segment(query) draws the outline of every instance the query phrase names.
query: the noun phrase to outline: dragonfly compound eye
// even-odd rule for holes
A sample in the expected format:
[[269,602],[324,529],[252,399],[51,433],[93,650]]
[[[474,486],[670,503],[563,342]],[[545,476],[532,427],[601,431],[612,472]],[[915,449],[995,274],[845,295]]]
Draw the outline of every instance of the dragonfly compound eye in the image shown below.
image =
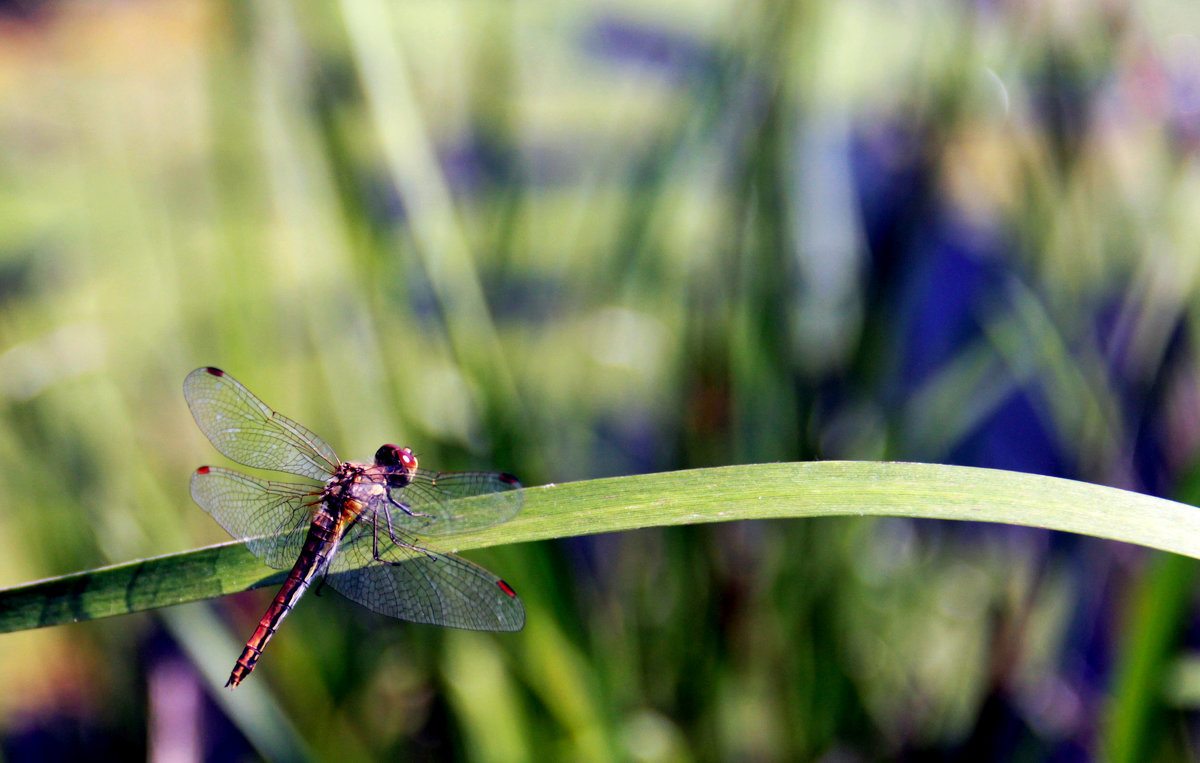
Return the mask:
[[410,448],[406,447],[401,448],[388,444],[379,448],[375,455],[375,463],[379,466],[400,469],[411,472],[417,468],[417,459]]

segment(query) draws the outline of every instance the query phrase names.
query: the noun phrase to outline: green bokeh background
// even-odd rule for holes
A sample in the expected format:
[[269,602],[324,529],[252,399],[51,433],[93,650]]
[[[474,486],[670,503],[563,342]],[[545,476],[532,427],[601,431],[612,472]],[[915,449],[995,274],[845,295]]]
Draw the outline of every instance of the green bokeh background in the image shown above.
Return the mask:
[[[1157,378],[1174,330],[1192,331],[1200,248],[1200,127],[1177,88],[1200,82],[1200,6],[1184,3],[750,2],[192,2],[16,4],[0,23],[0,586],[223,541],[223,532],[189,500],[186,480],[199,463],[224,463],[194,427],[179,390],[187,371],[217,365],[355,460],[386,442],[411,445],[435,469],[500,468],[531,484],[708,465],[822,458],[944,460],[1013,387],[1032,383],[1045,393],[1044,421],[1082,478],[1134,488],[1130,430],[1102,354],[1086,341],[1099,305],[1110,299],[1131,335],[1130,377]],[[197,753],[206,759],[308,757],[315,759],[847,760],[969,755],[996,733],[1012,758],[1059,760],[1081,755],[1188,757],[1200,684],[1182,646],[1192,616],[1192,562],[1089,540],[1064,548],[1041,532],[960,532],[901,519],[749,523],[633,533],[472,553],[522,592],[529,624],[519,635],[465,634],[381,620],[333,595],[305,597],[246,685],[232,695],[218,687],[271,595],[263,592],[121,618],[0,637],[0,754],[12,758],[80,749],[101,757]],[[979,308],[986,332],[899,402],[870,392],[899,371],[890,320],[864,290],[869,261],[842,143],[912,124],[942,205],[1011,243],[997,264],[1024,274],[1003,309]],[[1196,366],[1191,355],[1172,371],[1166,463],[1171,497],[1195,503]],[[1061,134],[1045,125],[1039,76],[1062,69],[1091,86],[1089,129]],[[1103,600],[1106,675],[1080,683],[1069,667],[1088,660],[1077,618]],[[997,732],[981,724],[1000,696],[1020,722]]]

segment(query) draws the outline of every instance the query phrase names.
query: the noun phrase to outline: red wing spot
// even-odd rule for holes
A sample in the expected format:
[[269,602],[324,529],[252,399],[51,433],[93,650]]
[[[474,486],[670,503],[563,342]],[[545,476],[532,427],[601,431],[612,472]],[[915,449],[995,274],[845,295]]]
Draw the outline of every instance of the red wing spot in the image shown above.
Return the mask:
[[498,478],[506,484],[511,485],[519,489],[521,485],[515,476],[505,473],[501,473]]
[[221,369],[214,367],[206,367],[205,369],[207,373],[214,376],[221,377],[225,375]]
[[210,467],[207,466],[203,466],[196,469],[196,474],[203,475],[210,473]]
[[498,580],[497,585],[505,594],[512,598],[516,598],[517,594],[513,588],[503,580]]

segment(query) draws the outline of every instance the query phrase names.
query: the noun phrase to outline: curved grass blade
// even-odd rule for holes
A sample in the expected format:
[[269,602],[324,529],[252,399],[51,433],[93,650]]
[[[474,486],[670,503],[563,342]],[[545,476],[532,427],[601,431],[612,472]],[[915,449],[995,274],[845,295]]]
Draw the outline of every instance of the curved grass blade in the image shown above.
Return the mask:
[[[433,545],[446,551],[661,526],[753,519],[829,516],[896,516],[995,522],[1048,528],[1122,541],[1200,559],[1200,508],[1127,491],[1057,478],[995,470],[928,464],[865,462],[812,462],[733,466],[595,480],[525,489],[525,510],[512,521],[476,534],[438,538]],[[90,571],[0,590],[0,632],[92,619],[209,598],[281,582],[283,573],[267,569],[237,542]],[[508,579],[520,580],[518,570],[507,570]]]
[[267,569],[241,542],[230,542],[185,552],[119,564],[44,580],[0,590],[0,633],[83,621],[205,599],[283,582],[286,572]]

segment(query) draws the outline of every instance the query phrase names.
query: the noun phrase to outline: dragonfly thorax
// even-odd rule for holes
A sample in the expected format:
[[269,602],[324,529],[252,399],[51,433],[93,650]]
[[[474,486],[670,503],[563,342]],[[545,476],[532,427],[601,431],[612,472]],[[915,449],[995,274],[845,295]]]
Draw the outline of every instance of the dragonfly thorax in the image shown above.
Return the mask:
[[341,464],[327,482],[322,492],[323,501],[336,508],[340,507],[350,500],[369,506],[387,493],[387,475],[377,467],[362,463],[346,462]]

